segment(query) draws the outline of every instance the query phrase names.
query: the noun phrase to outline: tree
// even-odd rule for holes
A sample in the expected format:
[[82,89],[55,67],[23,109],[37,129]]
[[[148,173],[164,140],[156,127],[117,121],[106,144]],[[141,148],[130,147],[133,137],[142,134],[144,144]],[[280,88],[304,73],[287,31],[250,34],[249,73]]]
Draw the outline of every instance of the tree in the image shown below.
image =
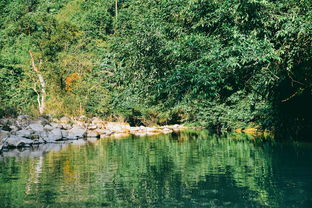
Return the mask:
[[39,91],[37,89],[37,85],[35,81],[34,86],[33,88],[37,95],[37,99],[39,112],[41,114],[43,114],[45,110],[45,106],[46,88],[46,84],[44,79],[40,71],[40,67],[42,66],[42,60],[40,60],[39,67],[37,67],[35,63],[35,59],[33,55],[32,50],[29,50],[29,54],[31,58],[31,62],[33,70],[36,74],[37,76],[41,87]]

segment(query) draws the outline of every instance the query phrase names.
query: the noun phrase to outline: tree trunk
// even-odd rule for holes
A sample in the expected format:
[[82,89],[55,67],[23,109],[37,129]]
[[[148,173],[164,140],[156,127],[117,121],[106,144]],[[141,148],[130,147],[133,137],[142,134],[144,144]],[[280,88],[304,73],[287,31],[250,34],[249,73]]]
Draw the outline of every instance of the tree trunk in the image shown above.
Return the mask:
[[116,21],[117,23],[118,15],[118,0],[115,0],[115,15]]
[[[31,50],[29,50],[29,52],[31,59],[32,67],[34,71],[37,75],[39,80],[39,82],[41,86],[41,92],[38,92],[36,88],[36,84],[34,84],[34,89],[37,94],[37,98],[39,111],[40,114],[43,114],[45,110],[45,98],[46,94],[45,87],[45,81],[42,75],[37,67],[35,63],[35,60],[33,54]],[[41,66],[41,63],[40,64]]]

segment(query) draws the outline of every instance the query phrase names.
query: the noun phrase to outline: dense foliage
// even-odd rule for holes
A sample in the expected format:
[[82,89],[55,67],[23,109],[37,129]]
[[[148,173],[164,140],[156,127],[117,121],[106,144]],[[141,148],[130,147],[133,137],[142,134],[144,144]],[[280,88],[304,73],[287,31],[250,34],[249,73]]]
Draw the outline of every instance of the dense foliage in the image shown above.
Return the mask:
[[254,125],[273,130],[284,136],[292,134],[297,136],[312,127],[311,69],[312,49],[312,2],[308,0],[233,0],[229,1],[213,0],[119,0],[117,16],[116,15],[115,0],[68,0],[48,1],[40,0],[0,0],[0,80],[0,98],[1,104],[0,111],[2,115],[36,112],[36,94],[32,88],[37,81],[30,64],[29,49],[34,51],[38,63],[42,61],[42,70],[47,83],[47,106],[46,113],[57,115],[73,115],[82,114],[103,116],[118,115],[135,125],[145,125],[183,122],[196,123],[220,130],[227,130]]

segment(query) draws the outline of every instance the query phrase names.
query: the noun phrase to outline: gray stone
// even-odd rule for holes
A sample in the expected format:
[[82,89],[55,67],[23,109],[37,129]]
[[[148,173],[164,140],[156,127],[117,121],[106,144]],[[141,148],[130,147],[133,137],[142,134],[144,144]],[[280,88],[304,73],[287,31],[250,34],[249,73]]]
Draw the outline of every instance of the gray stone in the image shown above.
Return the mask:
[[53,129],[52,131],[48,132],[47,138],[44,138],[45,141],[51,143],[49,142],[54,142],[62,139],[63,135],[62,137],[62,131],[59,129]]
[[61,130],[63,138],[67,138],[69,133],[68,130]]
[[10,125],[12,126],[9,126],[11,132],[15,132],[19,130],[20,129],[16,126],[14,125]]
[[87,131],[87,137],[99,137],[100,134],[96,131]]
[[47,119],[43,117],[39,117],[36,119],[32,120],[32,123],[35,123],[40,124],[44,126],[48,124],[49,124],[49,123],[48,119]]
[[0,130],[0,142],[1,140],[2,139],[8,136],[10,133],[9,131]]
[[88,126],[88,129],[91,130],[95,130],[97,127],[97,125],[92,124]]
[[72,125],[71,124],[67,124],[63,123],[65,124],[60,124],[62,125],[62,129],[68,130],[72,128]]
[[19,116],[18,116],[16,120],[16,124],[21,128],[24,128],[28,126],[32,118],[30,117],[32,116],[25,115],[21,115]]
[[67,138],[70,139],[76,139],[85,137],[87,132],[85,131],[87,130],[77,125],[74,125],[72,129],[69,130]]
[[44,128],[42,124],[38,123],[33,123],[29,125],[28,128],[29,129],[31,129],[36,132],[40,132],[44,131]]
[[68,117],[65,116],[59,119],[61,120],[58,120],[62,123],[70,123],[71,121],[72,120]]
[[49,125],[45,125],[44,127],[44,130],[51,131],[55,128],[54,127],[48,124]]
[[62,124],[56,123],[50,123],[50,125],[54,128],[62,128]]
[[33,140],[27,139],[19,136],[13,135],[11,135],[11,137],[10,135],[6,141],[6,142],[9,147],[19,147],[28,146],[32,144],[33,144]]
[[114,133],[110,130],[108,129],[98,129],[96,130],[100,135],[104,135],[108,136]]
[[17,131],[15,134],[18,136],[28,138],[32,138],[32,136],[34,133],[34,131],[30,129],[29,130],[24,129]]

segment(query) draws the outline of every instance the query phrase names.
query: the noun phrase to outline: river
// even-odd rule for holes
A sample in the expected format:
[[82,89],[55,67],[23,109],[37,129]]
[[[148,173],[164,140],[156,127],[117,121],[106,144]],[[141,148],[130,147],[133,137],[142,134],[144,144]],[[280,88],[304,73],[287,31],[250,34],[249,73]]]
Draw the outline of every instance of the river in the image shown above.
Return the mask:
[[157,207],[161,208],[172,207],[249,207],[312,207],[312,143],[280,142],[262,139],[255,139],[239,134],[231,134],[220,137],[204,131],[192,131],[147,137],[139,137],[113,138],[87,141],[79,140],[72,144],[62,144],[30,149],[9,151],[0,154],[0,207],[26,208],[45,207],[53,208],[86,207]]

